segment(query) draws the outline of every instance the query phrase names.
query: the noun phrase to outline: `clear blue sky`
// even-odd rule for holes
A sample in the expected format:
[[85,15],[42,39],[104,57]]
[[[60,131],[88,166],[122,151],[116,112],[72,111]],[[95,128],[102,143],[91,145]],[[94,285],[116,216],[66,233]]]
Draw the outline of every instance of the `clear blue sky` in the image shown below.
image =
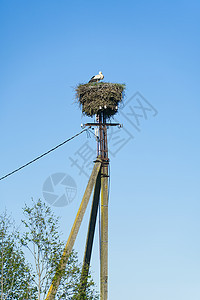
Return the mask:
[[[89,120],[81,116],[81,112],[74,102],[74,87],[79,83],[86,82],[101,69],[105,77],[105,81],[127,83],[126,102],[138,90],[159,113],[154,117],[149,115],[147,120],[141,119],[141,132],[136,132],[124,116],[118,114],[118,119],[134,137],[119,151],[115,157],[111,156],[111,186],[109,212],[109,299],[166,300],[199,300],[200,296],[200,221],[200,193],[199,188],[200,166],[199,116],[200,106],[200,70],[200,38],[199,1],[73,1],[23,1],[1,0],[0,5],[0,128],[1,135],[0,160],[0,176],[23,164],[79,131],[80,124]],[[0,182],[1,200],[1,211],[6,207],[18,223],[21,219],[24,203],[31,204],[31,196],[36,200],[41,197],[43,184],[47,177],[54,173],[63,172],[70,174],[77,183],[77,196],[71,204],[63,208],[53,208],[56,214],[62,217],[61,226],[66,240],[88,179],[84,176],[80,176],[77,168],[72,166],[69,157],[74,157],[77,150],[87,141],[95,150],[95,142],[83,135],[40,161],[18,173]],[[87,222],[84,221],[75,247],[82,258]],[[94,276],[98,282],[99,265],[98,260],[98,236],[96,236],[92,265]]]

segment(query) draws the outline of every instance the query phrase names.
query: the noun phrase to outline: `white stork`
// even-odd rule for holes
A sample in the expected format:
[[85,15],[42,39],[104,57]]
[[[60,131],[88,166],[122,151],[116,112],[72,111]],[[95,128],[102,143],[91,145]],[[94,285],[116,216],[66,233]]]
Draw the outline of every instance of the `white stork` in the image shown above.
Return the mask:
[[95,82],[99,82],[99,81],[104,79],[104,76],[100,70],[99,73],[99,74],[94,76],[90,79],[89,83]]

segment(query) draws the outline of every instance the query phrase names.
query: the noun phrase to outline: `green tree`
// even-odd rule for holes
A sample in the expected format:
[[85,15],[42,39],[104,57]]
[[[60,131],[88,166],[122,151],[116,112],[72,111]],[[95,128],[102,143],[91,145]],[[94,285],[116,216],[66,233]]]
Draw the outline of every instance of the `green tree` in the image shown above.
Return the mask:
[[36,291],[33,286],[33,277],[31,273],[31,269],[29,265],[25,262],[25,258],[23,253],[20,248],[19,242],[17,236],[17,232],[14,227],[14,224],[10,216],[9,217],[5,211],[0,217],[0,294],[1,300],[11,300],[20,299],[18,300],[27,299],[35,299]]
[[[40,300],[45,299],[53,277],[58,266],[64,248],[64,244],[61,240],[61,235],[59,231],[59,218],[55,216],[50,207],[40,200],[38,200],[36,204],[33,200],[32,207],[25,205],[23,211],[25,218],[22,222],[25,226],[25,230],[21,238],[21,244],[27,248],[32,254],[34,261],[34,281],[37,291],[37,299]],[[87,282],[86,292],[83,297],[80,298],[80,288],[81,266],[78,262],[77,254],[74,251],[69,258],[66,268],[62,274],[62,278],[56,297],[57,300],[64,299],[87,299],[89,300],[98,299],[98,296],[94,288],[94,283],[90,276]]]

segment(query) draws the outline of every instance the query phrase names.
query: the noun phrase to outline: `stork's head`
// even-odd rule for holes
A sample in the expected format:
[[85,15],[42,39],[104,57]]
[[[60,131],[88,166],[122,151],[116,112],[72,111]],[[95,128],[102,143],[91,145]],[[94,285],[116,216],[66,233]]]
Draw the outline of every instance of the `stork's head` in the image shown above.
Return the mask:
[[102,71],[99,71],[99,74],[102,75]]

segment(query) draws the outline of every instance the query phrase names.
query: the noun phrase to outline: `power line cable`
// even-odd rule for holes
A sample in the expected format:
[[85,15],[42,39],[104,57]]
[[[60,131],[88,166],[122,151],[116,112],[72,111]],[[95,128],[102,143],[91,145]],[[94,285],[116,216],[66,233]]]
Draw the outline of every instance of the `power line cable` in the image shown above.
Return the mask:
[[24,168],[33,163],[41,158],[45,156],[51,152],[57,149],[73,139],[80,135],[84,132],[88,130],[89,129],[85,129],[81,131],[70,138],[66,140],[58,145],[51,149],[39,156],[25,164],[9,173],[0,178],[0,181],[8,177]]

